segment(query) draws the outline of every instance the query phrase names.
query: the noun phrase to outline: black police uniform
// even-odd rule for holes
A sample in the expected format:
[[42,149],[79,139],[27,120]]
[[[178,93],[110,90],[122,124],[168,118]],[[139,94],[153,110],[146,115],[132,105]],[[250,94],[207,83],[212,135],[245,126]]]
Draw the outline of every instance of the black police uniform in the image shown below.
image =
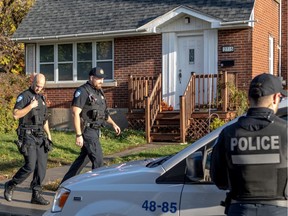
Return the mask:
[[99,167],[103,165],[103,157],[102,148],[99,139],[100,132],[100,128],[108,118],[109,114],[107,110],[107,106],[104,94],[101,89],[96,89],[88,82],[76,89],[72,103],[72,106],[76,106],[82,109],[81,118],[84,122],[84,129],[82,134],[84,143],[79,156],[73,163],[68,171],[63,178],[62,182],[80,173],[82,169],[86,166],[90,159],[92,163],[92,169]]
[[[45,148],[45,141],[47,140],[44,129],[44,125],[47,119],[47,110],[46,103],[45,99],[43,95],[37,94],[30,88],[20,94],[17,99],[14,109],[22,109],[29,105],[33,99],[38,99],[38,106],[34,108],[28,113],[23,117],[19,119],[19,126],[17,130],[18,140],[22,146],[20,150],[24,157],[25,163],[16,173],[13,177],[11,181],[8,182],[8,186],[14,186],[21,183],[28,178],[31,173],[34,172],[33,179],[31,183],[31,187],[33,191],[33,195],[34,197],[40,193],[42,189],[41,184],[45,177],[48,154]],[[46,205],[48,203],[41,203]]]
[[[222,189],[230,189],[228,200],[227,207],[231,206],[228,211],[228,215],[237,215],[235,212],[249,211],[250,206],[254,211],[256,207],[259,215],[263,216],[268,215],[282,215],[287,213],[287,208],[283,207],[286,202],[285,188],[287,183],[287,122],[277,117],[271,109],[265,108],[250,108],[246,116],[242,117],[235,123],[223,129],[213,149],[211,161],[211,166],[210,173],[212,179],[217,186]],[[262,209],[255,205],[265,206]]]

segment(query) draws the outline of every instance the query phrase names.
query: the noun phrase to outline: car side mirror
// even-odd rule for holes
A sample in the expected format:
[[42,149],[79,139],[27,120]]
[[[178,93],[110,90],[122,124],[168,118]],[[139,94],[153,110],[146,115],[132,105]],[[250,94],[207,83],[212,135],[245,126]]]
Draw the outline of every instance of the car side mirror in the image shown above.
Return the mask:
[[200,182],[204,177],[203,166],[202,162],[203,158],[203,155],[201,151],[198,151],[194,153],[186,158],[186,176],[193,182]]

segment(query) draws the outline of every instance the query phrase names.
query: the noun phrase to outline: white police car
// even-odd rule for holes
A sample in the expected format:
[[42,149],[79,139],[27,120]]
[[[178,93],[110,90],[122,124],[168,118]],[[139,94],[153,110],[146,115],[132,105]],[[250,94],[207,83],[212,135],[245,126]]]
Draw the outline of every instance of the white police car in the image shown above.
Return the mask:
[[[157,159],[152,159],[141,161],[137,161],[99,168],[81,175],[76,176],[63,183],[57,192],[55,196],[52,208],[43,215],[79,215],[88,216],[92,215],[103,216],[130,216],[175,215],[180,216],[203,215],[224,215],[224,208],[219,203],[225,199],[226,191],[219,190],[211,181],[209,175],[209,156],[212,150],[211,147],[223,127],[228,126],[226,124],[197,141],[175,155]],[[277,114],[287,120],[287,98],[281,102],[279,110]],[[229,124],[236,120],[232,120]]]

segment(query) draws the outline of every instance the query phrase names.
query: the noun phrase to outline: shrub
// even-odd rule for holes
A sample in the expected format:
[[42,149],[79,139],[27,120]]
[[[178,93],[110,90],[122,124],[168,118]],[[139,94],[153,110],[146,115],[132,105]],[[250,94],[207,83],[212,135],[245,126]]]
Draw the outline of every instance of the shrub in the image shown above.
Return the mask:
[[223,120],[217,117],[215,118],[213,118],[212,121],[209,126],[211,131],[212,131],[225,124],[226,122]]
[[13,120],[13,108],[16,101],[16,99],[19,93],[20,93],[29,86],[30,78],[27,76],[19,75],[11,73],[0,73],[0,87],[1,85],[0,92],[0,132],[9,132],[16,129],[17,127],[18,121]]

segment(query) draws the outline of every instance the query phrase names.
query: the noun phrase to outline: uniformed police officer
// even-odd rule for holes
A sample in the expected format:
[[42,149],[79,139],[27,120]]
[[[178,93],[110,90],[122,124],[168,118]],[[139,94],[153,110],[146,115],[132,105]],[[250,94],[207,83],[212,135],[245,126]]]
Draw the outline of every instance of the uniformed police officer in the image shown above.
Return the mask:
[[62,182],[80,173],[90,160],[92,164],[92,169],[99,167],[103,165],[103,157],[102,148],[99,140],[100,128],[104,126],[104,122],[111,124],[115,131],[118,136],[121,132],[121,130],[118,126],[112,119],[109,114],[103,90],[102,91],[102,86],[105,76],[104,71],[101,67],[96,67],[91,69],[89,73],[89,80],[83,85],[76,89],[72,103],[72,114],[74,126],[76,134],[76,143],[81,149],[80,155],[78,157],[73,163],[68,171],[63,178]]
[[34,77],[31,87],[20,94],[17,99],[13,112],[14,119],[19,119],[19,126],[17,130],[18,138],[18,147],[24,157],[25,163],[18,171],[11,180],[5,183],[5,187],[4,196],[7,201],[12,201],[13,191],[16,185],[21,183],[28,178],[31,173],[34,172],[31,184],[32,192],[31,204],[49,205],[49,201],[45,199],[41,194],[42,190],[41,184],[45,177],[48,154],[47,143],[47,137],[51,142],[51,136],[48,123],[46,102],[44,96],[40,94],[45,84],[45,76],[42,74],[36,74]]
[[257,76],[252,80],[249,89],[249,98],[250,106],[246,116],[240,117],[237,122],[223,129],[213,149],[211,161],[211,168],[210,173],[212,179],[218,188],[231,191],[227,194],[226,203],[226,213],[230,216],[253,216],[275,216],[279,215],[283,216],[287,216],[287,144],[287,122],[274,114],[278,111],[278,106],[283,96],[287,96],[287,92],[282,89],[282,85],[278,77],[265,73]]

